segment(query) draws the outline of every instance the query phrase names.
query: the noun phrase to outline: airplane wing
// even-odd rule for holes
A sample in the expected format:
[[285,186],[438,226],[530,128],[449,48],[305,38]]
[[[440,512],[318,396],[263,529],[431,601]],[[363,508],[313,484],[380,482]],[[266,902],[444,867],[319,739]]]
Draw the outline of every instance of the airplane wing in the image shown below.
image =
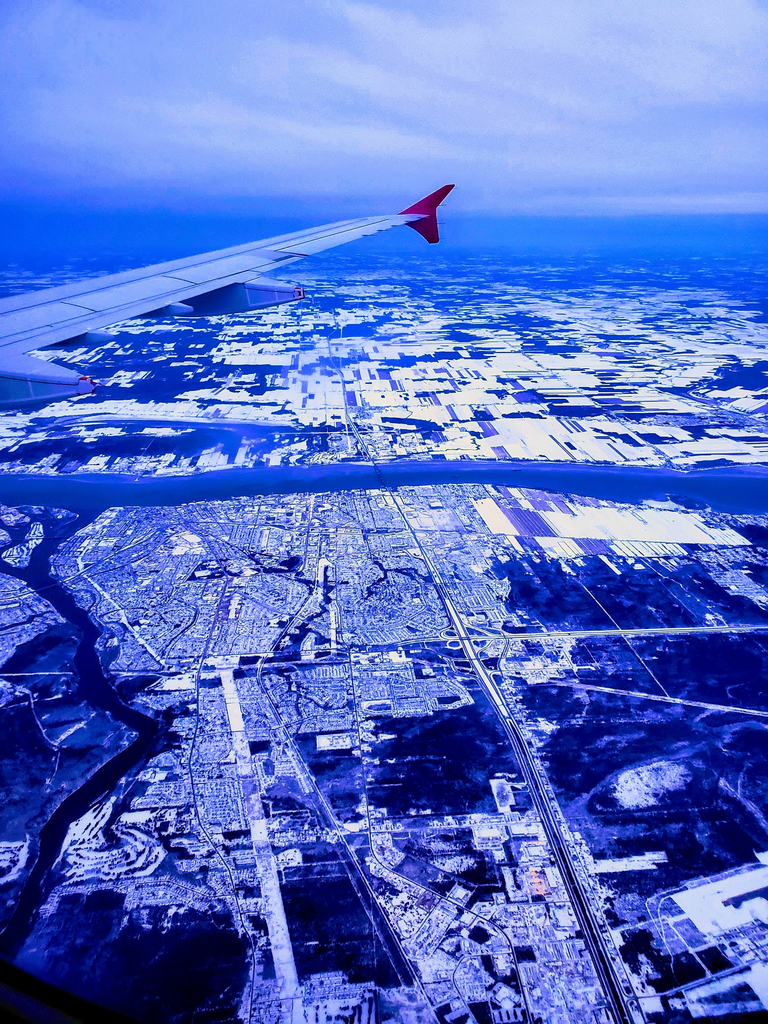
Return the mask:
[[262,274],[330,248],[399,225],[409,225],[433,244],[439,240],[436,209],[454,186],[446,185],[398,214],[343,221],[136,270],[96,278],[0,300],[0,405],[12,406],[89,393],[95,388],[92,379],[28,353],[54,344],[75,339],[98,341],[105,339],[104,328],[124,320],[144,316],[202,316],[245,311],[303,298],[303,288],[263,278]]

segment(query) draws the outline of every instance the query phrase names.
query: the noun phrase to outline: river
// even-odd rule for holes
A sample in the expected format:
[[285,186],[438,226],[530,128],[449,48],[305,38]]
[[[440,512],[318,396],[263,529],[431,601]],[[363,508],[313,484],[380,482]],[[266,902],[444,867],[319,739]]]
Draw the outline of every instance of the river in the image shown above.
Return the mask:
[[203,500],[221,500],[258,494],[304,492],[337,492],[346,490],[426,484],[485,483],[550,490],[624,502],[675,497],[706,504],[719,511],[754,514],[768,511],[768,466],[732,466],[684,471],[660,467],[542,462],[407,460],[387,463],[345,463],[321,466],[267,467],[202,472],[184,476],[134,476],[111,474],[6,474],[0,477],[0,500],[8,504],[39,504],[95,515],[113,505],[163,506]]
[[[31,928],[35,913],[43,898],[45,877],[57,858],[70,823],[83,815],[99,797],[112,791],[120,779],[143,758],[159,728],[156,722],[123,702],[105,675],[95,646],[101,631],[83,608],[77,605],[72,596],[51,574],[50,561],[59,545],[75,532],[85,526],[91,517],[81,515],[55,537],[47,536],[33,552],[28,569],[14,569],[3,563],[2,572],[20,579],[54,607],[59,614],[79,631],[80,639],[73,659],[79,696],[92,705],[107,712],[134,731],[135,740],[96,770],[79,788],[63,799],[38,834],[39,846],[38,857],[23,888],[13,914],[0,936],[0,952],[12,956],[17,952]],[[13,671],[23,671],[24,644],[4,667],[14,662]]]

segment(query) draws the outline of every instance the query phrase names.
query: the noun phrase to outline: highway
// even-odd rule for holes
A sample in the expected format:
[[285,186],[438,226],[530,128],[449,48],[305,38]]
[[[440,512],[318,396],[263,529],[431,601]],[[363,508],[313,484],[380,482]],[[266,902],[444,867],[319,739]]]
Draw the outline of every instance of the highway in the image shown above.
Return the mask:
[[625,990],[626,979],[620,976],[609,950],[610,939],[604,933],[604,926],[595,916],[577,871],[574,866],[568,844],[561,830],[559,815],[547,781],[532,754],[526,738],[512,714],[506,700],[481,660],[437,568],[423,547],[415,531],[410,524],[396,492],[391,492],[420,550],[461,646],[483,689],[499,717],[516,755],[535,807],[542,821],[549,844],[569,895],[583,935],[614,1018],[617,1024],[637,1024],[645,1020],[636,998]]
[[732,713],[763,718],[768,718],[768,710],[698,701],[665,695],[634,690],[625,690],[592,684],[565,682],[549,682],[533,684],[537,686],[553,686],[578,690],[602,692],[619,696],[667,703],[724,713]]

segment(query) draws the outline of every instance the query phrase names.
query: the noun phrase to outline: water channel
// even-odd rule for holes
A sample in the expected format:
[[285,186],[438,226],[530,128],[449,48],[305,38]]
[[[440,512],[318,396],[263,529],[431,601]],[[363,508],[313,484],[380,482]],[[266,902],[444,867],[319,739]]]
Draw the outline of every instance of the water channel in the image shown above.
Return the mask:
[[[95,517],[82,514],[54,534],[47,536],[33,551],[28,568],[14,568],[2,563],[2,572],[20,579],[52,606],[81,636],[72,661],[79,696],[93,706],[109,713],[115,720],[128,726],[135,736],[130,743],[87,778],[81,786],[62,800],[38,834],[39,849],[37,859],[21,893],[12,917],[0,935],[0,952],[8,956],[16,953],[29,931],[41,900],[46,875],[57,859],[69,825],[83,815],[103,795],[112,791],[122,777],[143,758],[157,733],[158,723],[122,701],[105,674],[95,646],[101,634],[98,626],[51,573],[51,559],[61,543]],[[25,672],[26,648],[31,648],[37,642],[33,640],[17,649],[2,669],[7,672]]]
[[335,492],[356,489],[454,483],[491,483],[572,493],[622,502],[679,497],[731,513],[759,513],[768,511],[768,466],[732,466],[684,471],[660,467],[543,462],[468,460],[405,460],[378,464],[355,462],[321,466],[285,466],[203,472],[185,476],[134,476],[111,474],[7,474],[0,476],[0,500],[8,504],[35,504],[64,508],[93,515],[113,505],[159,506],[204,500],[220,500],[260,494],[303,492]]

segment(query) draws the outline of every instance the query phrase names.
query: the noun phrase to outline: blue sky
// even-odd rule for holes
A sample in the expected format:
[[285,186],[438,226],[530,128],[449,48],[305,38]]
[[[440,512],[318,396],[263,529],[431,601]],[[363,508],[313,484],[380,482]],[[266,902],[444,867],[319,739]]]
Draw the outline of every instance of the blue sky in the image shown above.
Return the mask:
[[767,212],[768,208],[766,122],[767,0],[392,0],[382,3],[227,0],[3,0],[0,15],[0,129],[3,139],[2,197],[122,206],[141,205],[212,208],[246,202],[251,210],[300,206],[390,209],[449,180],[461,185],[451,198],[453,210],[489,214]]

